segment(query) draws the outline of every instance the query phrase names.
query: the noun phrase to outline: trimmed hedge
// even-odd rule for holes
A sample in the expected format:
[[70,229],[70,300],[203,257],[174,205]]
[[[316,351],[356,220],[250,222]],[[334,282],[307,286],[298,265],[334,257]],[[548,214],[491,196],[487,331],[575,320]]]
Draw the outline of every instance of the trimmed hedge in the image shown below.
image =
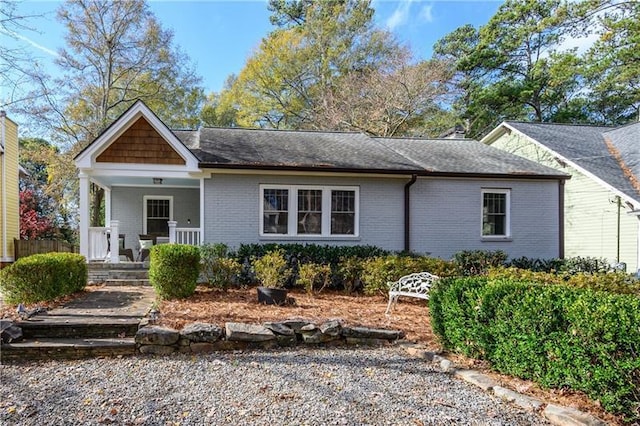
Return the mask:
[[637,421],[640,417],[640,297],[556,285],[552,286],[506,280],[489,280],[485,277],[444,279],[437,282],[430,293],[430,310],[432,327],[446,348],[470,356],[485,359],[500,372],[535,381],[546,387],[562,388],[566,387],[582,391],[600,402],[607,411],[624,414],[628,420]]
[[622,272],[605,272],[593,273],[581,272],[571,273],[567,272],[561,273],[557,273],[537,272],[525,269],[521,269],[513,267],[499,267],[489,269],[486,275],[490,280],[505,279],[520,281],[533,282],[550,285],[566,285],[570,287],[581,288],[588,288],[593,290],[604,291],[621,294],[631,294],[640,295],[640,280],[629,274]]
[[200,268],[200,252],[198,247],[189,245],[175,244],[163,244],[152,247],[150,254],[150,261],[149,276],[150,282],[161,299],[185,298],[192,295],[196,289]]
[[22,258],[0,272],[0,287],[6,302],[11,304],[30,303],[52,300],[59,297],[83,290],[87,283],[87,265],[84,257],[78,254],[66,253],[48,253],[44,254],[38,254]]

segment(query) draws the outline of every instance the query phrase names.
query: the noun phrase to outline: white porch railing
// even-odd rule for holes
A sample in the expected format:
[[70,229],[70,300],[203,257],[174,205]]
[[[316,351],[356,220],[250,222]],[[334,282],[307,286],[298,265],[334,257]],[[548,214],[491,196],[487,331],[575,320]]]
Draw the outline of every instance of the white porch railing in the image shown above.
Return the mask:
[[[119,221],[113,220],[110,227],[89,227],[89,242],[88,253],[90,262],[99,260],[114,263],[119,263],[119,250],[115,250],[109,251],[109,246],[119,248]],[[202,232],[201,228],[176,228],[177,222],[169,221],[169,235],[168,242],[172,243],[194,245],[198,246],[202,244]],[[110,245],[108,239],[111,238]]]
[[[112,263],[119,263],[119,236],[118,232],[119,228],[119,221],[115,220],[110,222],[111,227],[89,227],[89,239],[88,256],[90,261],[100,260],[109,261]],[[109,251],[109,246],[117,248],[114,250]]]
[[108,252],[108,245],[107,236],[111,229],[110,227],[89,227],[89,261],[100,260],[105,260],[107,256]]
[[168,221],[169,229],[169,243],[185,244],[192,245],[201,245],[202,240],[201,237],[201,228],[176,228],[177,222],[173,221]]

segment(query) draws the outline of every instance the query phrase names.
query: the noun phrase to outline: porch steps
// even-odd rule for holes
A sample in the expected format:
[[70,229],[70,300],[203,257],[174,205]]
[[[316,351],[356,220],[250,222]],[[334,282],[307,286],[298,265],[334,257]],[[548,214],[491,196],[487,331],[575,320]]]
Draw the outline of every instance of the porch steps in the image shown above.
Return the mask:
[[129,278],[119,279],[110,279],[105,280],[105,285],[112,286],[146,286],[150,285],[149,279],[133,279]]
[[95,283],[103,283],[109,286],[145,286],[149,285],[148,274],[148,265],[143,263],[135,262],[123,262],[118,264],[102,263],[89,263],[89,280]]

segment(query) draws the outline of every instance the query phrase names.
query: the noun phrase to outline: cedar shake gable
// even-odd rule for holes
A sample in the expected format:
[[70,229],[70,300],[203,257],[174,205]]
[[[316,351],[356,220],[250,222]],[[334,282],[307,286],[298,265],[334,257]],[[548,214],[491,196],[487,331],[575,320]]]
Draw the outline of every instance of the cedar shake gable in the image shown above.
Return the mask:
[[107,163],[152,164],[185,165],[185,161],[175,150],[151,125],[144,117],[139,117],[130,127],[96,158],[96,162]]

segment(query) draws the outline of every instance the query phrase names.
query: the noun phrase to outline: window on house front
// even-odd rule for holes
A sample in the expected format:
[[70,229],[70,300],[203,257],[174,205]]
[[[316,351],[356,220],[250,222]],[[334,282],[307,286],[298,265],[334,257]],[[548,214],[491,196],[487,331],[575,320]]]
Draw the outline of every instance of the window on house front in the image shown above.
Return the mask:
[[323,237],[340,236],[358,236],[358,195],[359,191],[357,187],[325,187],[294,185],[261,185],[261,225],[262,235],[313,236]]
[[145,196],[144,199],[144,234],[168,237],[169,233],[168,228],[168,221],[172,220],[172,197],[161,197]]
[[510,189],[482,189],[482,237],[508,237],[511,235],[510,228]]
[[321,234],[322,222],[322,190],[316,190],[298,189],[298,225],[297,234]]
[[289,191],[285,189],[263,189],[263,234],[287,234],[288,230]]
[[346,235],[353,234],[355,226],[355,208],[356,200],[354,191],[333,190],[331,193],[331,234]]

